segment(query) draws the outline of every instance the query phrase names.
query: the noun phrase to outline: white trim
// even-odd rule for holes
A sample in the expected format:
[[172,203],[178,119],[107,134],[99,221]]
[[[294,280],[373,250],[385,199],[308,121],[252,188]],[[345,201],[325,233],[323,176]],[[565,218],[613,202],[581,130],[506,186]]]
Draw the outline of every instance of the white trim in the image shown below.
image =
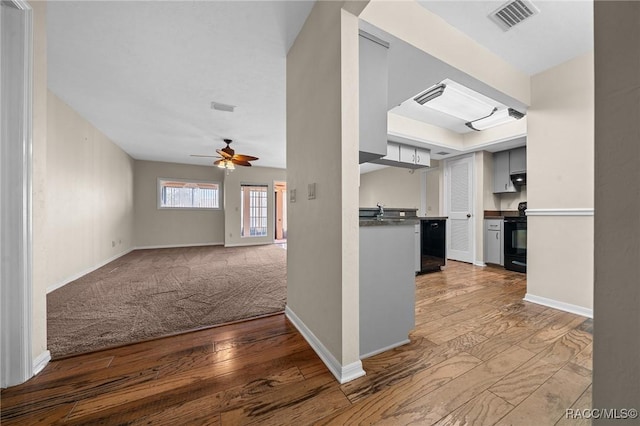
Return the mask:
[[117,259],[129,253],[135,249],[131,248],[108,259],[95,265],[88,268],[78,273],[72,275],[55,284],[47,286],[46,290],[47,294],[62,287],[67,284],[80,278],[96,270]]
[[338,361],[314,334],[308,328],[300,318],[299,318],[288,305],[285,308],[285,315],[298,330],[320,358],[330,371],[336,378],[340,384],[342,384],[363,376],[366,374],[362,367],[362,362],[359,360],[343,367]]
[[10,46],[10,51],[5,51],[1,61],[0,78],[7,85],[15,87],[17,91],[2,95],[3,110],[10,105],[9,111],[1,115],[7,119],[0,122],[0,136],[3,146],[0,160],[3,180],[0,192],[0,203],[2,207],[2,229],[0,233],[0,250],[2,250],[1,281],[2,303],[0,325],[0,387],[6,387],[22,383],[32,377],[32,271],[33,267],[32,254],[32,146],[33,124],[32,120],[33,102],[33,12],[29,4],[22,0],[11,0],[1,6],[8,7],[1,13],[3,21],[10,7],[20,12],[15,18],[6,18],[10,24],[3,36],[14,35],[16,40],[7,40],[4,44]]
[[46,350],[40,354],[33,362],[33,373],[34,377],[36,375],[43,370],[48,363],[51,359],[51,355],[49,350]]
[[583,307],[539,296],[534,295],[527,293],[523,300],[545,306],[582,316],[590,318],[593,318],[593,310],[588,308]]
[[546,209],[530,209],[530,208],[525,211],[527,216],[594,216],[594,208],[568,208]]
[[481,267],[485,267],[488,265],[485,262],[481,261],[475,261],[474,260],[473,265]]
[[[273,239],[270,241],[261,242],[245,243],[241,243],[225,244],[225,247],[243,247],[256,246],[265,245],[276,244]],[[251,238],[249,237],[242,237],[245,238]]]
[[361,359],[364,359],[373,356],[406,344],[411,343],[410,339],[407,339],[393,344],[386,347],[382,348],[376,350],[360,356]]
[[220,246],[224,245],[224,242],[211,242],[207,243],[199,243],[177,244],[159,245],[137,246],[132,249],[133,250],[155,249],[174,248],[196,247],[211,246]]

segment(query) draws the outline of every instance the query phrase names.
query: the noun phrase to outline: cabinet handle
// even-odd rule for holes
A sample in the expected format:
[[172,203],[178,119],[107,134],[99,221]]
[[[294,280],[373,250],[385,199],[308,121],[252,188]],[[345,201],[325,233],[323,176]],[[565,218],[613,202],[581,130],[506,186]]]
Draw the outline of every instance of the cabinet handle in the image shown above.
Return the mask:
[[420,161],[420,157],[421,156],[417,155],[417,161],[415,162],[419,163]]
[[500,234],[496,233],[496,239],[499,239],[499,235]]
[[509,184],[505,183],[505,189],[504,187],[505,191],[507,189],[507,185]]

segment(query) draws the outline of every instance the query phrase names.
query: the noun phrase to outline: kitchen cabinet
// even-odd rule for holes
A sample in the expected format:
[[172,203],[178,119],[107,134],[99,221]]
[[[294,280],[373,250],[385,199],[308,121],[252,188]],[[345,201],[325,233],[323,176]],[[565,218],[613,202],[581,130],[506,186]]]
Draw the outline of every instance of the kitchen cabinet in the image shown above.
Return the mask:
[[521,147],[509,151],[509,166],[510,174],[515,174],[526,173],[526,147]]
[[359,238],[359,319],[360,329],[359,340],[360,357],[365,358],[410,342],[409,334],[415,325],[415,221],[401,218],[380,220],[361,220]]
[[390,142],[387,145],[387,152],[385,156],[381,158],[371,160],[368,162],[396,167],[415,169],[422,168],[430,166],[430,151],[425,149],[413,147],[413,146],[398,143]]
[[494,168],[494,193],[512,193],[517,191],[517,189],[511,180],[510,175],[510,151],[501,151],[493,154]]
[[430,167],[430,151],[406,145],[400,145],[400,162],[407,164],[413,165],[419,167]]
[[359,147],[359,163],[364,163],[385,156],[387,152],[387,118],[388,78],[388,43],[363,31],[360,31],[359,42],[359,129],[360,136]]
[[490,263],[504,266],[503,253],[503,240],[502,229],[503,219],[485,219],[484,251],[485,263]]

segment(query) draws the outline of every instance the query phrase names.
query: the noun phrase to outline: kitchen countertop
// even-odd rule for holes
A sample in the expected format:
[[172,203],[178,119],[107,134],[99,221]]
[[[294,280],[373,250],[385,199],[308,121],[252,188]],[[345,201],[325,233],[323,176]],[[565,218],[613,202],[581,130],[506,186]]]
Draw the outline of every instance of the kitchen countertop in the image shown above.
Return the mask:
[[419,217],[416,219],[423,220],[446,220],[449,218],[445,216],[441,216],[443,217]]
[[485,210],[484,213],[484,219],[503,219],[507,217],[519,216],[519,212],[517,210],[511,211],[510,210],[504,211],[493,211]]
[[393,226],[414,225],[418,223],[418,221],[415,217],[413,218],[392,218],[384,218],[380,219],[374,218],[360,218],[359,223],[360,226]]

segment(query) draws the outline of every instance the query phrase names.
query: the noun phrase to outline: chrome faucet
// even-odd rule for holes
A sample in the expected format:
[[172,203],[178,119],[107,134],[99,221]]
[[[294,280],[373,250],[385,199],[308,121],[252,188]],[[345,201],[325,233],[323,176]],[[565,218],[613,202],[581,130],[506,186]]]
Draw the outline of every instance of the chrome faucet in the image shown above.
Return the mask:
[[383,205],[384,204],[378,203],[377,202],[378,212],[376,216],[379,218],[382,218],[384,214],[384,210]]

